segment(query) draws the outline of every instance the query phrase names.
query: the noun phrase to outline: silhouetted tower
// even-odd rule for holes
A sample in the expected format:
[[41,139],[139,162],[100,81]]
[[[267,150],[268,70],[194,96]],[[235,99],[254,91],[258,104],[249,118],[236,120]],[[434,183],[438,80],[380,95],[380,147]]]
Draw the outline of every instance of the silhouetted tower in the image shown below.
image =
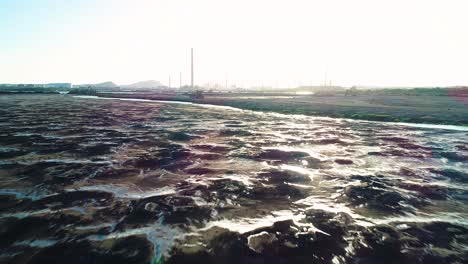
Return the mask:
[[170,84],[168,86],[170,89],[171,85],[171,75],[169,75],[169,79],[168,83]]
[[182,86],[182,72],[180,72],[179,79],[179,88],[183,87]]
[[327,73],[328,75],[327,70],[326,68],[325,73],[324,86],[327,87]]
[[193,55],[193,48],[191,48],[191,88],[194,89],[194,70]]

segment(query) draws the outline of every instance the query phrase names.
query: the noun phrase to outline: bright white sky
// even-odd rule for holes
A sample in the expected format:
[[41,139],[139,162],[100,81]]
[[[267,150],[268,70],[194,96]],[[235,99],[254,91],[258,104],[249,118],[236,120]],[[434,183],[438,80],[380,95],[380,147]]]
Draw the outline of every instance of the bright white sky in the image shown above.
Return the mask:
[[56,82],[89,83],[108,81],[124,84],[151,79],[167,84],[170,73],[174,84],[178,84],[179,72],[182,72],[184,85],[189,82],[191,46],[195,49],[195,83],[219,82],[223,85],[227,74],[229,84],[249,86],[263,85],[288,86],[323,83],[327,70],[328,79],[339,85],[420,86],[468,85],[468,1],[464,0],[290,0],[286,1],[258,0],[235,0],[231,1],[211,0],[160,0],[96,1],[92,0],[72,1],[44,1],[3,0],[0,4],[0,83],[33,83]]

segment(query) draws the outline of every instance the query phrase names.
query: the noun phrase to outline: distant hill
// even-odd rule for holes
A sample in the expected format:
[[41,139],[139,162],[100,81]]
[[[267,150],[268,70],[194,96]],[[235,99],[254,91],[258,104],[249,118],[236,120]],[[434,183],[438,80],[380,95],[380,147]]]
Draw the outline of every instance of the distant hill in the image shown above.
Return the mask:
[[142,89],[157,88],[163,86],[159,81],[153,80],[148,80],[146,81],[142,81],[135,83],[127,85],[121,85],[122,88]]
[[75,87],[87,87],[104,88],[118,88],[119,86],[114,83],[110,81],[106,82],[105,82],[94,84],[86,84],[72,85]]
[[119,86],[114,83],[109,81],[107,82],[105,82],[92,85],[95,87],[104,88],[116,88]]
[[114,89],[118,88],[129,89],[148,89],[159,88],[163,86],[159,81],[153,80],[149,80],[145,81],[141,81],[136,83],[125,85],[118,85],[111,81],[94,84],[86,84],[74,85],[74,87],[80,88],[87,87],[91,87],[99,89]]

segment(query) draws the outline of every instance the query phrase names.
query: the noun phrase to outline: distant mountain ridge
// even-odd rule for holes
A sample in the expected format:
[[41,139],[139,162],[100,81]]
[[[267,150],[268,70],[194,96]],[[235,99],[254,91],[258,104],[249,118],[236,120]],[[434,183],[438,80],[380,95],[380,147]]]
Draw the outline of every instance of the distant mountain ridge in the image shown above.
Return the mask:
[[104,88],[118,88],[139,89],[145,89],[158,88],[163,86],[160,81],[152,80],[145,80],[147,81],[142,81],[130,84],[124,85],[118,85],[111,81],[93,84],[86,84],[72,85],[75,87],[83,87]]
[[116,88],[120,87],[113,82],[109,81],[108,82],[104,82],[95,84],[86,84],[72,85],[75,87],[87,87],[104,88]]
[[136,88],[134,89],[141,88],[146,88],[144,89],[153,88],[158,88],[162,86],[163,86],[159,81],[153,80],[145,80],[147,81],[142,81],[131,84],[126,85],[122,85],[119,87],[128,88]]
[[99,83],[94,85],[95,87],[108,88],[115,88],[119,86],[117,85],[113,82],[109,81],[107,82]]

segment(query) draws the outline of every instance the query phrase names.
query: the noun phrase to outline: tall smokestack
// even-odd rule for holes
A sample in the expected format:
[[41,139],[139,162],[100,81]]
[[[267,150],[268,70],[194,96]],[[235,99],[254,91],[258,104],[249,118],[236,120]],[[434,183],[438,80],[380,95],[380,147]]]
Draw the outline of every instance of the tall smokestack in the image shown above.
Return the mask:
[[191,48],[191,88],[194,89],[194,71],[193,56],[193,48]]
[[179,88],[183,87],[182,86],[182,72],[180,72],[179,79]]

